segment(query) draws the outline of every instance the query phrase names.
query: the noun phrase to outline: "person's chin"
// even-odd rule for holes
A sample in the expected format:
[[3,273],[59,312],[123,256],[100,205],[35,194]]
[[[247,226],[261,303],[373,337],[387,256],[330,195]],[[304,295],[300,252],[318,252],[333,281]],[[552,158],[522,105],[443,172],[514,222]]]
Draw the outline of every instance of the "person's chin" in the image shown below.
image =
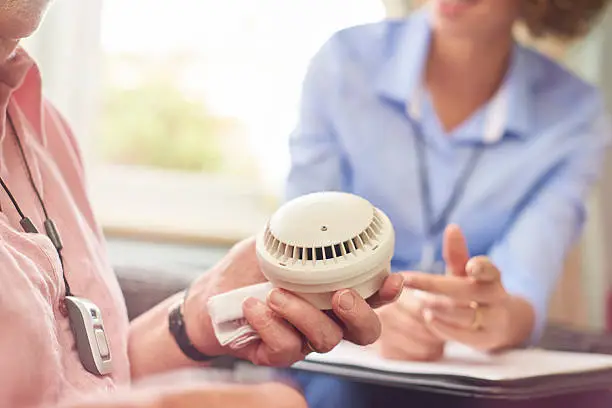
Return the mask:
[[437,0],[432,3],[433,11],[433,17],[436,26],[440,32],[454,33],[462,36],[470,33],[474,31],[474,25],[480,23],[477,18],[481,13],[480,0]]
[[437,35],[440,35],[446,37],[451,37],[457,39],[469,39],[479,34],[475,32],[474,26],[470,24],[465,24],[464,22],[454,21],[448,21],[443,18],[437,17],[434,22],[435,31]]
[[5,36],[5,38],[23,39],[29,37],[37,31],[42,21],[44,14],[38,14],[36,15],[31,15],[26,19],[19,21],[19,24],[16,24],[11,31],[10,36]]
[[0,39],[21,39],[29,37],[35,32],[36,32],[43,20],[47,10],[46,4],[42,4],[38,7],[36,7],[26,10],[13,10],[0,13]]

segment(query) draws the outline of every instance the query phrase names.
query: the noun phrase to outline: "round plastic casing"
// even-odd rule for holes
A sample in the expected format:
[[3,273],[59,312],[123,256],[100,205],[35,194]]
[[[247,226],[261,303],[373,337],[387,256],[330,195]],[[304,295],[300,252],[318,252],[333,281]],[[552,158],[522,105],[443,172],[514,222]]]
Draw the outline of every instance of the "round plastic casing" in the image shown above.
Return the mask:
[[361,296],[366,299],[378,291],[390,271],[390,263],[394,252],[395,236],[392,224],[386,215],[363,198],[352,194],[337,192],[323,192],[305,195],[288,202],[277,210],[257,238],[257,254],[263,274],[273,285],[295,293],[322,310],[331,309],[331,300],[333,293],[341,289],[353,289]]

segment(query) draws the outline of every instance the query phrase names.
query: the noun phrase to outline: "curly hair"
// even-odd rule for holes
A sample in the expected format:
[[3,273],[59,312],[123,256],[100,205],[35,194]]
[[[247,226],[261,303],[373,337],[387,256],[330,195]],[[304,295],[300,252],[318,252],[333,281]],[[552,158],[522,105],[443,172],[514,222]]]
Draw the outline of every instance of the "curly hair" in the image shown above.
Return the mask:
[[522,20],[528,29],[531,35],[536,38],[549,37],[553,37],[564,41],[577,39],[587,34],[604,13],[606,8],[612,1],[608,0],[523,0]]
[[[536,39],[547,37],[563,41],[570,41],[586,35],[597,23],[599,19],[604,13],[606,8],[612,0],[522,0],[521,25],[526,26],[530,36]],[[428,0],[403,0],[409,3],[411,8],[422,6]]]

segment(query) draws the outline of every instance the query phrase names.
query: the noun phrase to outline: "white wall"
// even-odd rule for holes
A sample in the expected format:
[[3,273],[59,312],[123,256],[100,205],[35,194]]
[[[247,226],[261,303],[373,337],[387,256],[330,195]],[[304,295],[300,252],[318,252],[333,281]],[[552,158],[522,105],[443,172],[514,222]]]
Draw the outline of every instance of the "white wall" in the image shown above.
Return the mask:
[[[585,240],[585,247],[588,252],[588,256],[585,260],[584,275],[588,282],[586,298],[590,300],[589,309],[592,320],[597,326],[603,326],[606,318],[606,297],[612,282],[612,253],[611,249],[612,237],[612,179],[612,152],[610,152],[605,165],[603,178],[592,200],[592,213],[591,224]],[[596,44],[594,52],[598,57],[598,70],[596,74],[597,82],[604,92],[608,106],[612,107],[612,44],[612,8],[608,13],[594,42]],[[585,62],[587,65],[588,57]]]

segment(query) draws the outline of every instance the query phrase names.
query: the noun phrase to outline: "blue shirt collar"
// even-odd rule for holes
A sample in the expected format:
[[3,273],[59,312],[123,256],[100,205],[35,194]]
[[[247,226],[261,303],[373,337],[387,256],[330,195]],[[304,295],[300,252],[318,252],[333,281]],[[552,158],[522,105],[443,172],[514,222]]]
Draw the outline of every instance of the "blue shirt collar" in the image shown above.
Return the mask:
[[[390,26],[389,30],[399,30],[398,35],[388,35],[392,42],[387,45],[391,48],[386,53],[391,56],[383,63],[376,80],[376,89],[380,95],[400,104],[406,109],[410,110],[409,104],[412,96],[416,93],[421,84],[427,58],[432,33],[429,14],[427,8],[423,8],[413,13],[408,23],[397,26]],[[527,61],[529,51],[516,43],[513,53],[511,65],[503,84],[498,93],[489,104],[493,104],[495,99],[500,93],[504,92],[506,114],[503,135],[510,135],[522,138],[529,136],[533,129],[533,85],[538,73],[534,71],[535,67]]]

